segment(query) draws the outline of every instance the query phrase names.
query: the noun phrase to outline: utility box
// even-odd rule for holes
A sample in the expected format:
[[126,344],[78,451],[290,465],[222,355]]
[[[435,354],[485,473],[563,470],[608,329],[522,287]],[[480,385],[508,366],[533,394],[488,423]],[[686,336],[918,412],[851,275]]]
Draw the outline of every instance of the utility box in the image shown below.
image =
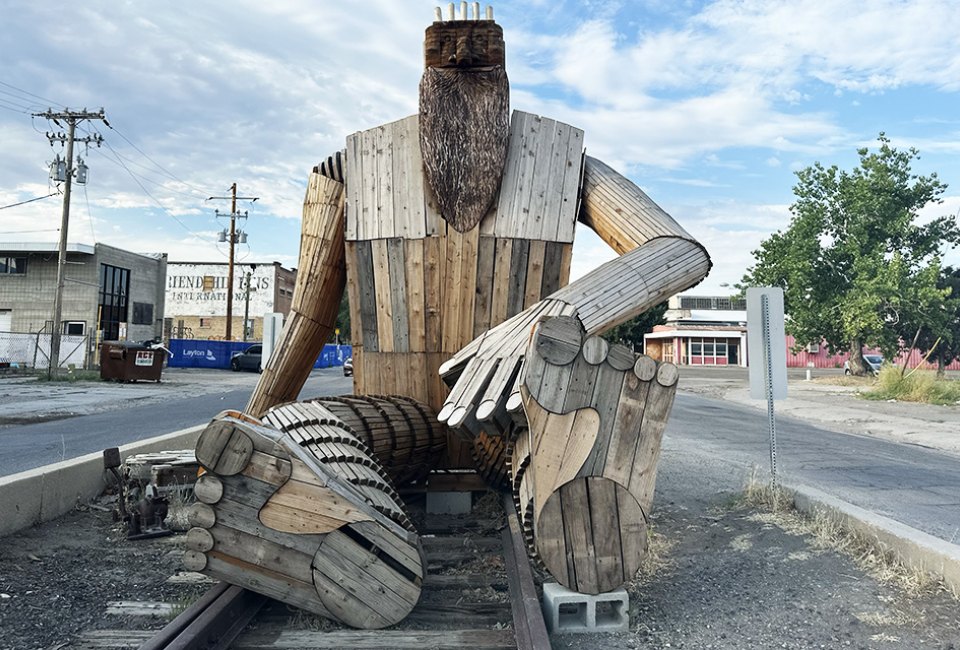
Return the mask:
[[120,382],[131,382],[140,380],[160,382],[162,369],[165,358],[165,350],[161,347],[152,347],[144,344],[121,341],[104,341],[101,346],[100,375],[102,380],[112,380]]

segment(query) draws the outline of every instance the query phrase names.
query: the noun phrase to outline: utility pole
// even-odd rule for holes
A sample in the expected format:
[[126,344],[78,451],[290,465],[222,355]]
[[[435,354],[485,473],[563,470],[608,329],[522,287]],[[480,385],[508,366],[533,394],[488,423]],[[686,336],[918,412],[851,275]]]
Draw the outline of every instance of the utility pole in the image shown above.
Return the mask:
[[72,182],[75,171],[73,164],[74,142],[100,145],[103,137],[98,134],[81,138],[75,138],[76,124],[86,120],[99,120],[107,124],[102,107],[98,112],[65,110],[60,112],[55,112],[51,109],[43,113],[34,113],[33,117],[43,117],[60,126],[60,120],[67,123],[67,133],[47,133],[46,135],[51,144],[55,141],[66,143],[67,148],[65,166],[65,178],[60,178],[59,173],[54,177],[55,181],[65,181],[58,258],[57,285],[54,302],[53,329],[51,336],[51,349],[48,367],[48,377],[53,378],[58,373],[61,338],[62,300],[65,278],[66,252]]
[[[230,226],[229,233],[229,245],[227,287],[227,295],[225,340],[232,340],[233,295],[234,277],[234,247],[238,240],[238,233],[236,229],[236,218],[247,218],[246,212],[242,215],[238,214],[236,206],[238,199],[255,201],[260,197],[237,197],[237,185],[235,181],[231,186],[231,197],[209,197],[208,200],[231,200]],[[225,239],[227,233],[221,233],[221,242]],[[246,241],[246,233],[239,233]]]
[[244,313],[243,330],[243,340],[245,343],[248,339],[249,306],[250,296],[251,287],[250,286],[252,274],[256,269],[255,263],[250,265],[251,270],[247,272],[245,276],[246,280]]

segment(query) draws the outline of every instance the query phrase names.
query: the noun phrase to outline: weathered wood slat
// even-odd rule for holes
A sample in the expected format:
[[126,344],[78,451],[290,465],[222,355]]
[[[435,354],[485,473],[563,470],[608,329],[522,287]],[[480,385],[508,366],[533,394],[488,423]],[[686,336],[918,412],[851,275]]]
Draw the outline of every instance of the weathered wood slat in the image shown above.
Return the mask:
[[558,317],[539,323],[528,347],[519,395],[529,432],[517,439],[510,464],[513,493],[529,541],[546,567],[559,582],[576,591],[596,593],[612,590],[634,575],[646,551],[646,514],[651,502],[662,433],[677,382],[676,367],[636,355],[619,345],[608,348],[598,337],[585,337],[577,319]]
[[[185,565],[190,568],[357,627],[381,627],[398,622],[412,609],[419,597],[423,562],[417,536],[403,529],[412,528],[396,493],[377,462],[369,458],[355,434],[324,404],[291,403],[273,408],[264,418],[282,432],[225,415],[200,434],[198,459],[209,469],[242,465],[241,471],[207,478],[222,485],[221,495],[214,504],[196,503],[189,518],[196,528],[188,537]],[[393,411],[385,420],[392,426],[413,430],[414,409],[403,411],[388,401],[380,409]],[[209,501],[215,500],[217,489],[203,491]],[[268,453],[279,448],[280,457]]]

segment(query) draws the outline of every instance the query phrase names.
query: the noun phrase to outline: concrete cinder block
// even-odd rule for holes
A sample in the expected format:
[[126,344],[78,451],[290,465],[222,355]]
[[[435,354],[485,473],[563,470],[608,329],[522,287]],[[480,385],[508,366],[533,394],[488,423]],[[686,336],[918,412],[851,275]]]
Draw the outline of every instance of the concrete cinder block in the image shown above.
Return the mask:
[[427,492],[425,508],[427,513],[432,514],[470,514],[472,507],[472,492]]
[[595,595],[574,592],[557,583],[544,583],[543,588],[543,598],[542,605],[548,630],[552,633],[598,633],[629,631],[629,597],[625,589],[620,589]]

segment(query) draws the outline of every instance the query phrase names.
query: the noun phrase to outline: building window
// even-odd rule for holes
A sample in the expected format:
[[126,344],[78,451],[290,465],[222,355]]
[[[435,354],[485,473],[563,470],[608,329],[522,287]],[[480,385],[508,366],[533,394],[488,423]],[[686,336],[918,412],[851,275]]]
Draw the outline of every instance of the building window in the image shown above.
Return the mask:
[[102,340],[118,340],[121,332],[120,323],[127,323],[127,318],[130,276],[130,270],[101,263],[100,268],[99,294],[100,306],[100,328],[103,332]]
[[199,327],[202,328],[207,328],[211,327],[211,319],[209,318],[200,318],[199,321]]
[[27,257],[0,256],[0,274],[26,274]]
[[65,321],[63,324],[63,334],[70,336],[84,336],[86,332],[85,331],[86,323],[82,321]]
[[689,365],[727,365],[729,361],[728,358],[728,343],[726,339],[706,338],[691,338],[689,345],[690,352],[689,357]]
[[133,324],[138,325],[153,325],[153,304],[147,303],[133,302]]
[[674,362],[674,341],[671,339],[665,339],[663,343],[662,354],[662,361],[672,363]]

